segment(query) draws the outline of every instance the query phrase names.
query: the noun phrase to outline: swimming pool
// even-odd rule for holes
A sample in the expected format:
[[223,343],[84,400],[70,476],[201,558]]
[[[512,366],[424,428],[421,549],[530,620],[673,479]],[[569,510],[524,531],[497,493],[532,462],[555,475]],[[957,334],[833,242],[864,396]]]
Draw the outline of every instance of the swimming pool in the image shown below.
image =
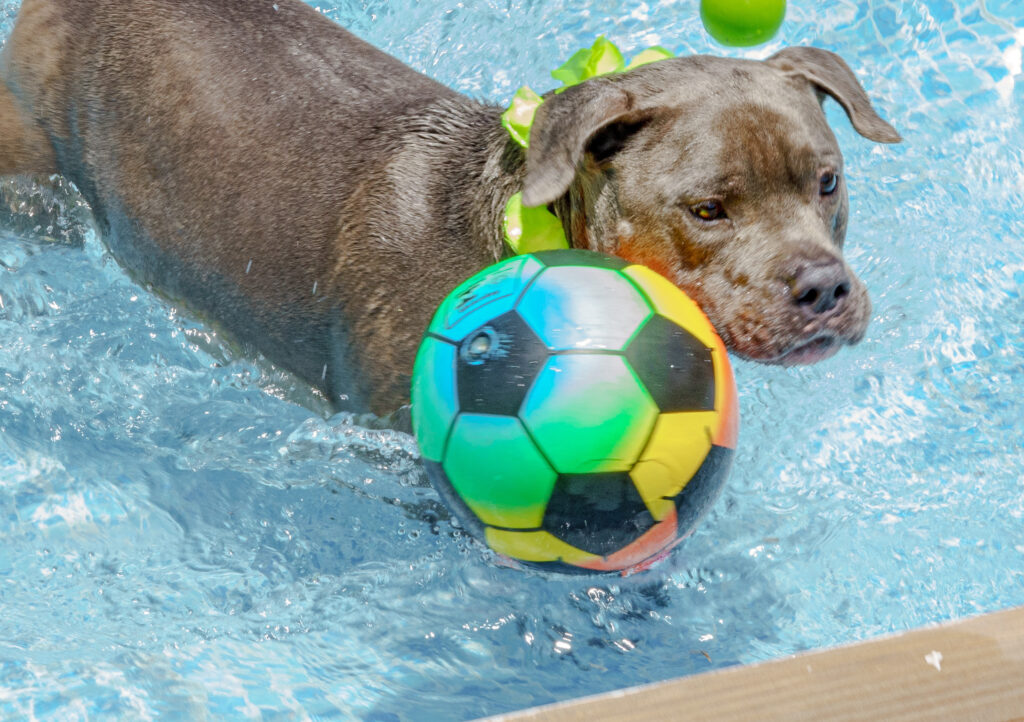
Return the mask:
[[[865,342],[818,366],[791,371],[737,363],[743,422],[735,469],[714,512],[672,558],[651,572],[626,579],[544,577],[496,567],[453,525],[417,466],[415,444],[401,433],[364,429],[345,416],[325,419],[294,401],[312,402],[286,375],[236,355],[203,325],[138,287],[105,254],[73,196],[6,182],[0,220],[0,718],[358,718],[375,720],[464,719],[757,660],[1024,603],[1024,423],[1024,132],[1022,128],[1024,17],[1012,2],[796,0],[775,43],[743,54],[760,57],[785,44],[814,43],[842,53],[906,143],[882,148],[858,137],[834,103],[827,108],[846,156],[852,209],[848,256],[873,292],[875,315]],[[467,0],[458,2],[312,2],[363,37],[459,90],[502,103],[524,82],[545,90],[547,71],[602,32],[629,52],[658,42],[678,52],[723,52],[702,34],[694,2]],[[19,3],[0,3],[7,26]]]

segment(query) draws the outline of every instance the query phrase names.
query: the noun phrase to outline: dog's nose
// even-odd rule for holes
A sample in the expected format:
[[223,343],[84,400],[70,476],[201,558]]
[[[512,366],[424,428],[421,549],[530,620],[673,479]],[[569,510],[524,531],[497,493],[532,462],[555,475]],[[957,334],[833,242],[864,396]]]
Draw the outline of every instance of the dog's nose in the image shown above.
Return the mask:
[[825,262],[803,265],[792,278],[790,285],[793,302],[808,316],[815,317],[831,312],[843,304],[844,299],[848,297],[851,290],[851,282],[844,264],[835,258]]

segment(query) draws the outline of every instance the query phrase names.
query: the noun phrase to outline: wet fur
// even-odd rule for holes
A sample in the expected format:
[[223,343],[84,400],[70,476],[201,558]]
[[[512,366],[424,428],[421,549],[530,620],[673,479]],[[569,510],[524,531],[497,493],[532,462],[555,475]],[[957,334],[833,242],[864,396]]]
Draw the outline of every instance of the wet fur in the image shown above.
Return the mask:
[[[700,300],[728,345],[742,355],[771,362],[815,336],[853,344],[863,335],[870,309],[865,290],[840,259],[847,214],[845,188],[824,203],[817,192],[818,174],[825,165],[842,170],[842,158],[819,105],[825,93],[839,100],[862,136],[890,143],[900,138],[875,112],[849,69],[833,54],[810,48],[789,48],[765,63],[700,57],[669,60],[619,76],[595,79],[547,100],[537,117],[528,154],[511,142],[499,122],[501,109],[466,98],[364,43],[298,0],[25,0],[5,51],[0,99],[0,173],[61,173],[76,184],[91,206],[102,236],[122,264],[138,279],[222,325],[242,342],[320,389],[340,407],[386,413],[407,401],[409,374],[420,337],[436,305],[457,283],[502,255],[501,217],[506,198],[521,188],[527,201],[556,208],[574,244],[650,264]],[[841,310],[810,319],[793,301],[793,284],[810,267],[839,263],[854,281]],[[706,224],[695,219],[688,206],[707,197],[721,198],[730,208],[728,223]]]

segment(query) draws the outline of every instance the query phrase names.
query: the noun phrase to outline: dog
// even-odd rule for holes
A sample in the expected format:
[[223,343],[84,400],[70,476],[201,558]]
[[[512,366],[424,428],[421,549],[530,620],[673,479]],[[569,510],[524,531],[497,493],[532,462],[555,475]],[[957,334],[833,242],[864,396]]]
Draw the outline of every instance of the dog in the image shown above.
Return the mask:
[[299,0],[24,0],[0,65],[0,174],[62,174],[82,192],[107,247],[135,279],[225,329],[243,344],[322,391],[340,409],[386,414],[406,403],[416,349],[436,305],[461,281],[507,254],[501,229],[505,202],[520,190],[526,205],[550,207],[561,220],[572,246],[613,254],[661,272],[700,304],[732,353],[774,365],[814,363],[863,338],[871,310],[867,292],[841,256],[849,212],[843,158],[821,107],[826,95],[838,101],[859,133],[874,142],[897,143],[901,137],[877,112],[849,67],[835,53],[808,47],[787,48],[764,61],[696,56],[664,60],[618,75],[598,77],[548,97],[538,110],[527,151],[513,143],[499,121],[502,109],[467,98],[359,39]]

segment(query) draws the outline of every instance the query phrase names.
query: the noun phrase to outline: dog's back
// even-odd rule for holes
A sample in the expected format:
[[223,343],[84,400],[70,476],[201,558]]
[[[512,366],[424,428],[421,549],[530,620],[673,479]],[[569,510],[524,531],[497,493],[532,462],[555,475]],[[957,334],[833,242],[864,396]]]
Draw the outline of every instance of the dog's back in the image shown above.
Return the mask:
[[[25,0],[6,50],[6,83],[16,102],[0,103],[1,136],[13,147],[0,148],[0,172],[60,171],[77,185],[91,205],[102,236],[120,261],[141,281],[219,321],[240,338],[318,386],[336,386],[354,395],[353,380],[364,373],[342,358],[351,340],[339,337],[338,265],[362,266],[366,289],[349,281],[343,294],[370,303],[374,276],[393,268],[384,260],[354,251],[342,260],[344,237],[374,235],[362,227],[372,214],[396,215],[378,201],[404,194],[407,204],[421,203],[432,190],[430,168],[392,167],[411,128],[436,106],[475,108],[459,95],[355,37],[303,3],[240,0]],[[491,259],[461,258],[467,273]],[[331,379],[329,367],[353,369],[342,379]],[[409,237],[411,247],[431,240]]]

